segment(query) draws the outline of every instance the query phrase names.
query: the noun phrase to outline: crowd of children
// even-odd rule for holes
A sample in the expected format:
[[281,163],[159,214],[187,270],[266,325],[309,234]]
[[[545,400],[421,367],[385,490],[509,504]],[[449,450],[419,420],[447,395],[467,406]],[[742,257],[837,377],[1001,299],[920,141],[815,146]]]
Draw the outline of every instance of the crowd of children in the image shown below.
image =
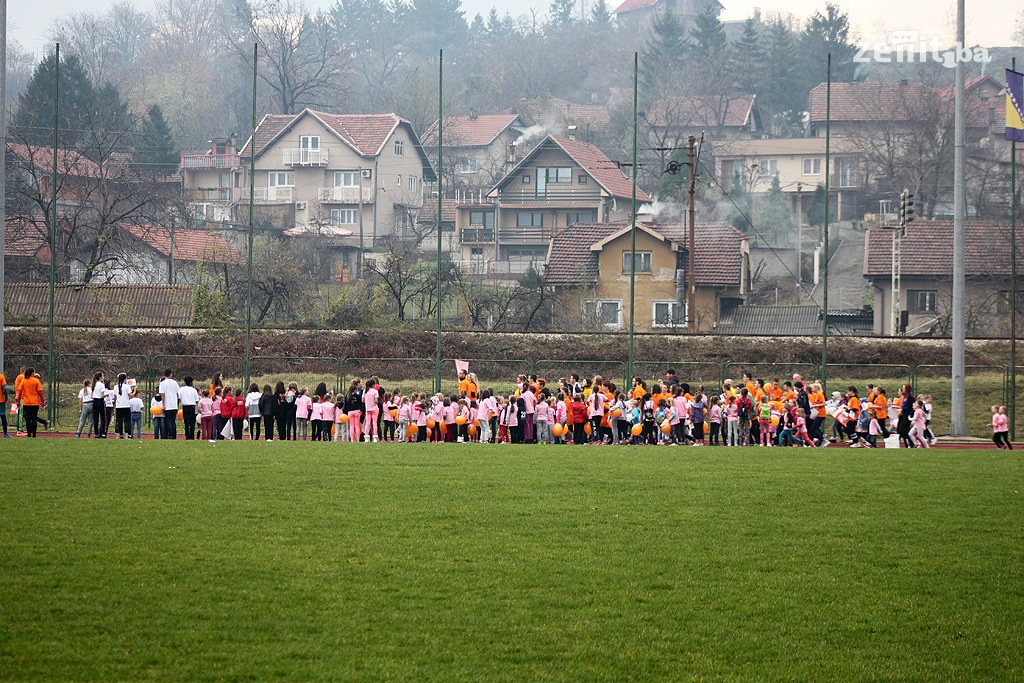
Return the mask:
[[[384,389],[377,378],[352,379],[346,391],[334,393],[323,381],[311,391],[292,382],[231,388],[217,372],[206,391],[196,391],[189,376],[180,387],[167,371],[150,403],[155,438],[176,438],[173,421],[184,419],[185,439],[268,440],[531,443],[819,447],[848,442],[851,447],[876,447],[892,433],[904,447],[928,448],[936,442],[929,428],[932,409],[931,396],[913,396],[910,385],[903,385],[891,401],[883,387],[869,385],[863,398],[855,385],[826,399],[820,384],[794,375],[791,381],[766,381],[745,374],[740,382],[726,381],[712,392],[681,382],[672,369],[650,387],[638,376],[625,391],[601,376],[581,380],[577,374],[561,379],[552,388],[543,377],[520,375],[507,396],[480,387],[476,375],[460,369],[458,391],[450,395]],[[100,371],[79,390],[80,418],[76,436],[106,438],[113,422],[116,438],[141,438],[144,404],[138,387],[122,373],[109,385]],[[993,405],[991,427],[996,448],[1011,448],[1005,408]],[[832,417],[832,439],[825,437],[826,418]],[[164,411],[169,404],[180,412]]]

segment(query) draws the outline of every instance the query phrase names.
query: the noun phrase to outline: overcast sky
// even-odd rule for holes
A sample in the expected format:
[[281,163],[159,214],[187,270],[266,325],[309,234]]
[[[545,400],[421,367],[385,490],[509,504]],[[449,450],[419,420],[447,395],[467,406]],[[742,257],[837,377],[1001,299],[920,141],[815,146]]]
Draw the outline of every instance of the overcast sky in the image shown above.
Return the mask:
[[[871,42],[884,41],[888,31],[915,31],[924,38],[938,37],[944,46],[952,42],[955,30],[956,0],[935,2],[931,0],[839,0],[839,5],[849,13],[857,38]],[[8,0],[8,18],[9,38],[41,56],[48,47],[45,40],[51,22],[62,14],[85,11],[103,12],[114,0]],[[972,0],[966,0],[967,43],[992,47],[1009,45],[1015,17],[1020,10],[1016,3]],[[776,11],[788,12],[803,18],[825,7],[825,0],[721,0],[726,8],[721,18],[728,20],[741,20],[751,16],[756,6],[765,13]],[[531,7],[537,7],[542,15],[550,4],[550,0],[462,0],[468,20],[478,13],[486,16],[492,6],[516,16],[527,13]],[[308,6],[314,9],[330,7],[334,0],[306,0]],[[154,0],[136,0],[134,4],[141,9],[150,9]],[[606,0],[611,8],[617,6],[620,0]],[[589,7],[594,0],[581,0]]]

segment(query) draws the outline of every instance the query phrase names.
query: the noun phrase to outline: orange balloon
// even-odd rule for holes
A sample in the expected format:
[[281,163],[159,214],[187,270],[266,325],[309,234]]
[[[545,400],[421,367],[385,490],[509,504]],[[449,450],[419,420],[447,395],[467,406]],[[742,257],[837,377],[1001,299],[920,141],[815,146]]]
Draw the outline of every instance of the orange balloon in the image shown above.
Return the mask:
[[391,408],[389,412],[392,416],[393,417],[397,416],[398,412],[399,412],[398,408]]
[[611,416],[615,418],[621,417],[622,413],[622,411],[618,408],[616,408],[611,411]]
[[462,425],[466,423],[467,422],[467,418],[466,417],[462,415],[458,415],[455,419],[456,424]]
[[476,425],[472,424],[470,424],[467,428],[467,432],[470,437],[475,437],[477,433],[477,429]]
[[428,418],[426,422],[426,425],[430,431],[432,429],[436,426],[436,423],[434,419],[430,418]]
[[565,428],[559,423],[555,423],[552,427],[552,434],[556,437],[562,436],[565,432]]
[[177,417],[178,419],[182,419],[184,418],[184,414],[182,409],[179,409],[177,413]]
[[631,432],[634,436],[638,436],[642,434],[643,428],[641,424],[636,424],[631,427]]
[[349,415],[345,413],[341,413],[338,418],[338,421],[342,423],[347,423],[349,420]]
[[661,426],[661,431],[666,434],[672,433],[671,432],[672,427],[670,422],[666,420]]
[[780,419],[778,415],[771,415],[770,420],[770,422],[771,426],[776,427],[779,425]]
[[163,407],[159,405],[155,405],[150,408],[151,414],[155,416],[161,415],[164,411]]
[[589,421],[585,423],[584,430],[587,435],[590,435],[592,432],[592,426],[590,422]]
[[407,428],[407,440],[411,440],[417,435],[418,429],[417,425],[413,424],[409,424]]

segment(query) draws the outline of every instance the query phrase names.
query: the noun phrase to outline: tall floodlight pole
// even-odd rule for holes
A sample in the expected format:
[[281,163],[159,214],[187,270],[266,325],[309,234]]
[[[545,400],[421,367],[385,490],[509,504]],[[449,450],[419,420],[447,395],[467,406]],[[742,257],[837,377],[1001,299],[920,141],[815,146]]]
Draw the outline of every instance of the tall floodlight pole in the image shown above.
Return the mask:
[[[1017,302],[1017,250],[1016,227],[1017,189],[1016,159],[1017,155],[1016,144],[1016,136],[1011,141],[1011,249],[1010,320],[1010,388],[1009,413],[1010,437],[1012,441],[1016,439],[1016,383],[1017,377],[1016,368]],[[1011,70],[1016,72],[1016,57],[1011,59]]]
[[435,360],[435,371],[434,392],[441,392],[442,323],[442,264],[441,260],[442,240],[442,224],[443,210],[442,189],[443,127],[443,48],[439,51],[438,72],[438,155],[437,188],[438,199],[437,204],[436,229],[437,263],[437,322]]
[[[6,33],[7,0],[0,0],[0,138],[6,145],[6,107],[2,105],[6,100]],[[5,254],[4,229],[0,229],[0,371],[4,368],[4,356],[5,342],[4,333],[5,319],[3,302],[5,301],[5,274],[3,253]],[[6,197],[6,171],[5,167],[6,159],[6,152],[0,155],[0,197]],[[5,202],[0,202],[0,228],[6,225]],[[4,387],[0,385],[0,399],[4,398]]]
[[636,189],[637,185],[637,158],[638,140],[637,136],[638,116],[638,52],[634,52],[633,124],[632,153],[631,229],[630,280],[629,294],[630,298],[627,370],[624,386],[628,386],[634,374],[633,369],[634,357],[635,293],[636,241],[637,211]]
[[825,140],[825,191],[822,245],[823,251],[822,327],[821,375],[820,379],[823,392],[827,389],[827,351],[828,329],[828,279],[829,257],[830,159],[830,112],[831,90],[831,52],[827,55],[826,70],[826,117]]
[[965,0],[957,0],[957,44],[958,52],[955,68],[954,178],[953,272],[952,293],[952,374],[951,413],[949,431],[950,436],[966,436],[965,405],[965,278],[965,224],[966,208],[965,185],[965,108],[964,61],[959,51],[965,44]]
[[248,386],[250,381],[251,361],[253,265],[255,170],[257,113],[256,105],[258,43],[254,43],[253,56],[251,132],[250,145],[249,190],[249,212],[247,230],[247,285],[245,350],[243,374],[243,386]]
[[696,137],[689,135],[688,141],[689,186],[688,195],[688,273],[687,296],[687,313],[686,317],[689,334],[696,334],[696,291],[695,268],[695,190],[697,171]]
[[52,424],[54,414],[55,398],[54,365],[55,327],[55,286],[56,282],[57,224],[58,149],[59,143],[59,109],[60,55],[59,42],[55,46],[54,77],[54,100],[52,168],[49,244],[50,256],[49,291],[49,323],[48,368],[49,405],[47,414]]

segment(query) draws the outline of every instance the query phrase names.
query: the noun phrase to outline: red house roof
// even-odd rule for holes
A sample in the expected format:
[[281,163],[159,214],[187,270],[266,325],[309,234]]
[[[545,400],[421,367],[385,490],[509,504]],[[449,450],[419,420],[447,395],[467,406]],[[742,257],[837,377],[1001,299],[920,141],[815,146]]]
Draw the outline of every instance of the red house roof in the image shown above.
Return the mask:
[[[103,173],[101,167],[93,161],[73,150],[58,149],[57,156],[57,170],[59,174],[92,178],[103,178]],[[31,146],[9,142],[7,146],[10,153],[20,160],[45,171],[53,172],[53,148],[49,147]]]
[[48,261],[50,256],[44,218],[41,216],[33,219],[9,219],[5,221],[4,230],[4,257],[29,258],[39,261]]
[[[468,147],[484,147],[489,145],[502,133],[517,122],[519,117],[515,114],[489,114],[491,115],[459,116],[446,118],[443,143],[447,146]],[[423,145],[432,146],[437,144],[437,132],[438,124],[436,120],[422,137]]]
[[716,128],[720,126],[727,128],[741,128],[751,125],[756,101],[756,94],[733,96],[702,96],[665,98],[654,103],[647,113],[647,120],[655,126]]
[[[901,242],[901,276],[927,276],[951,279],[953,268],[953,221],[914,221],[908,226],[907,235]],[[1010,226],[1006,224],[974,221],[966,221],[965,226],[965,267],[968,275],[1010,276]],[[866,233],[864,273],[866,277],[892,277],[892,248],[893,230],[873,228]]]
[[[409,122],[393,113],[377,114],[337,115],[306,109],[295,115],[266,115],[258,125],[255,134],[257,156],[263,153],[265,149],[302,118],[307,116],[311,116],[321,121],[326,128],[352,147],[358,153],[365,156],[376,156],[396,128],[403,123],[409,125]],[[250,153],[252,137],[240,149],[241,156],[246,156]]]
[[[197,262],[238,264],[243,260],[238,250],[221,237],[205,231],[189,229],[175,229],[173,233],[173,255],[175,260]],[[158,226],[145,226],[129,224],[121,224],[122,228],[164,256],[170,257],[172,249],[171,239],[172,233],[170,229]]]
[[[546,281],[552,285],[592,287],[598,282],[598,261],[599,249],[604,244],[630,233],[631,225],[606,224],[580,224],[569,227],[556,235],[551,242],[547,264]],[[700,286],[736,287],[740,285],[742,276],[742,259],[741,244],[744,238],[743,233],[729,223],[695,223],[695,281]],[[688,230],[677,225],[672,226],[638,222],[638,228],[665,239],[674,251],[686,250],[688,243]]]

